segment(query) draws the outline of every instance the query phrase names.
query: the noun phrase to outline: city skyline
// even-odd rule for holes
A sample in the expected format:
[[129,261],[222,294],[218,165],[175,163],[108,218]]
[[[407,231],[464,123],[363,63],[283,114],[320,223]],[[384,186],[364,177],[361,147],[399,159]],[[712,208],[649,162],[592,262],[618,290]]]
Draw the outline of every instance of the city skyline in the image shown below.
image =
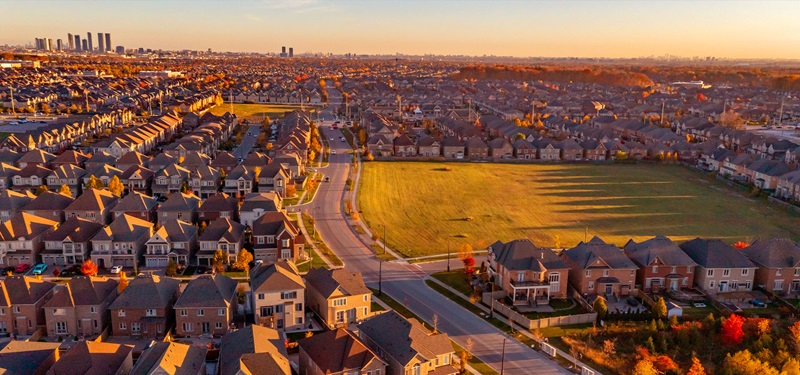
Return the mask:
[[[88,29],[105,30],[117,36],[114,47],[180,50],[184,49],[240,52],[277,53],[283,45],[294,45],[296,53],[324,53],[474,55],[568,57],[602,57],[617,58],[668,55],[731,58],[800,59],[800,51],[786,47],[800,42],[800,33],[795,32],[791,16],[800,10],[800,2],[629,2],[611,1],[593,2],[571,1],[560,2],[532,1],[469,2],[441,1],[407,3],[317,0],[273,0],[268,1],[135,2],[6,2],[5,9],[19,16],[7,21],[0,36],[0,44],[29,45],[35,37],[65,38],[68,32]],[[49,7],[59,7],[59,12],[40,12]]]

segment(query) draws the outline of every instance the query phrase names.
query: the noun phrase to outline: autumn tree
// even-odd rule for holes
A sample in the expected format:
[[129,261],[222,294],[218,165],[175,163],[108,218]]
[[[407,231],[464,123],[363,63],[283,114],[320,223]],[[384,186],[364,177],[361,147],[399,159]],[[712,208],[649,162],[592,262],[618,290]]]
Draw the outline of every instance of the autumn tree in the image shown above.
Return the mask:
[[253,261],[253,256],[250,252],[243,248],[239,252],[237,255],[236,260],[232,265],[231,268],[234,270],[247,272],[249,268],[249,263]]
[[458,247],[458,257],[464,265],[465,272],[468,274],[472,274],[474,271],[475,260],[474,257],[474,250],[471,244],[463,244]]
[[58,276],[62,273],[61,272],[58,266],[55,266],[52,272],[53,276],[56,277],[60,277]]
[[705,375],[707,374],[705,369],[700,361],[697,357],[692,357],[692,365],[686,374],[687,375]]
[[730,345],[739,345],[743,340],[744,336],[743,327],[744,323],[744,319],[738,315],[733,314],[725,320],[722,324],[721,332],[721,336],[723,342]]
[[293,197],[297,195],[297,190],[295,186],[293,185],[287,185],[286,188],[286,192],[285,196],[288,197]]
[[127,287],[129,285],[129,281],[128,279],[125,271],[121,271],[119,274],[119,278],[118,290],[118,294],[123,292]]
[[789,328],[790,336],[791,340],[794,345],[795,355],[800,356],[800,319],[793,324]]
[[604,319],[608,312],[608,308],[606,302],[604,298],[600,296],[598,296],[595,300],[593,304],[593,308],[594,310],[597,314],[599,319]]
[[800,360],[796,359],[797,358],[793,358],[786,361],[781,370],[781,375],[800,375]]
[[744,129],[744,121],[739,113],[732,110],[728,110],[720,115],[720,124],[726,127],[737,129]]
[[224,273],[225,269],[225,264],[227,263],[228,259],[227,255],[221,250],[219,249],[215,251],[212,261],[212,266],[213,270],[217,273]]
[[734,245],[734,248],[737,249],[743,249],[749,246],[746,242],[741,241],[737,241]]
[[105,187],[104,183],[100,179],[93,175],[90,175],[88,180],[84,187],[86,189],[102,189]]
[[642,359],[637,362],[633,370],[633,375],[659,375],[658,371],[657,371],[652,362]]
[[113,194],[118,197],[121,197],[125,189],[125,187],[122,183],[119,177],[115,175],[111,179],[108,184],[108,190]]
[[667,307],[663,297],[658,297],[655,302],[654,306],[653,307],[653,312],[656,316],[657,318],[662,319],[666,318],[667,316]]
[[721,373],[725,374],[746,375],[779,375],[778,371],[767,362],[763,362],[754,356],[747,350],[743,350],[732,355],[728,353],[722,365],[722,369]]
[[98,271],[98,267],[91,259],[87,259],[82,263],[81,268],[80,270],[83,275],[88,276],[93,276],[97,275]]
[[59,187],[59,188],[57,192],[60,194],[68,196],[72,196],[71,190],[70,189],[67,185],[63,184]]
[[177,271],[178,267],[174,260],[170,257],[167,264],[165,268],[165,272],[166,276],[168,276],[173,277],[177,275]]
[[49,191],[46,185],[41,185],[32,193],[37,196],[38,196],[45,192]]

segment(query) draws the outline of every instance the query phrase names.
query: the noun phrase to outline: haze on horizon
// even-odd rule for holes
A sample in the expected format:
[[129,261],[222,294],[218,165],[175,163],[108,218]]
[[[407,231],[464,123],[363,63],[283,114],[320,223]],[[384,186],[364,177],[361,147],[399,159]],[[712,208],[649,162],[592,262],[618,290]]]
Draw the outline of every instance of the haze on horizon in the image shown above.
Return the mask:
[[0,44],[25,45],[40,37],[66,40],[67,33],[112,33],[114,46],[175,50],[186,49],[243,52],[278,52],[281,46],[294,47],[295,54],[310,52],[317,53],[475,55],[565,57],[633,57],[670,55],[727,58],[800,59],[800,29],[795,18],[800,12],[800,2],[778,1],[471,1],[296,0],[162,1],[15,1],[2,2],[4,19],[0,27]]

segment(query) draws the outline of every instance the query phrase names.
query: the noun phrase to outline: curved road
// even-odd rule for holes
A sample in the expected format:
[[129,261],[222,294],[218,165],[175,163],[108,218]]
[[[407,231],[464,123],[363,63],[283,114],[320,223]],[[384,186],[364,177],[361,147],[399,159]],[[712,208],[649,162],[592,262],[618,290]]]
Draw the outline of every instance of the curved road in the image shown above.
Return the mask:
[[[464,348],[468,338],[472,338],[474,355],[499,372],[501,367],[502,349],[506,335],[498,329],[427,286],[423,280],[425,273],[416,266],[403,262],[382,262],[382,291],[405,305],[416,314],[431,323],[434,315],[438,315],[438,329],[446,333]],[[340,141],[341,132],[326,126],[319,126],[325,137],[334,139],[329,146],[338,153],[329,157],[329,166],[322,170],[330,178],[330,182],[322,183],[313,202],[303,207],[316,217],[316,226],[323,239],[342,260],[349,271],[361,272],[368,285],[377,288],[380,262],[366,245],[357,238],[345,220],[342,205],[351,155],[346,153],[349,148],[348,143]],[[505,344],[504,374],[567,374],[568,372],[556,363],[512,338],[508,338]],[[320,117],[325,120],[332,118],[329,107]]]

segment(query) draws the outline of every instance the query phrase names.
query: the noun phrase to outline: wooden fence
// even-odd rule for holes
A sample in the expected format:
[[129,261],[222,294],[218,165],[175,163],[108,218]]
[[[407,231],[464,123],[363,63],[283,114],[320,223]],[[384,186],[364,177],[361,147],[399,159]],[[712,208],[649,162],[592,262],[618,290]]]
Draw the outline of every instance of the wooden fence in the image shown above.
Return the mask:
[[[530,319],[508,307],[501,303],[494,302],[494,310],[498,313],[505,316],[521,326],[530,330],[555,326],[579,324],[595,322],[598,315],[594,312],[583,314],[561,316],[537,319]],[[505,298],[506,294],[502,290],[490,293],[483,293],[482,298],[482,302],[488,306],[492,306],[492,299]]]

